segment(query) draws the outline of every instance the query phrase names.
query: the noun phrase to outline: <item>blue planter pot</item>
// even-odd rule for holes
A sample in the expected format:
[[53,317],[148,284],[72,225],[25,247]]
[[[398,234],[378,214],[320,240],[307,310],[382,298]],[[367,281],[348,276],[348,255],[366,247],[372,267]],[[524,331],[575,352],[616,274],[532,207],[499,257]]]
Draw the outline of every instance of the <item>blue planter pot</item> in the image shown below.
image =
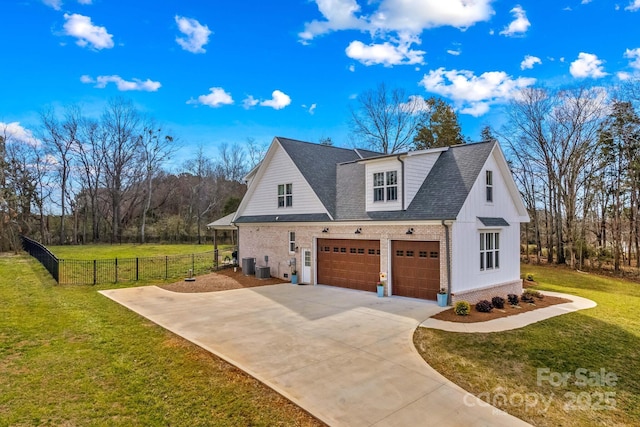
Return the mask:
[[384,286],[377,286],[377,296],[380,297],[384,297]]
[[294,284],[298,284],[298,276],[296,275],[292,275],[291,278],[291,283]]
[[446,307],[447,305],[447,294],[442,294],[438,293],[437,296],[437,300],[438,306],[442,307]]

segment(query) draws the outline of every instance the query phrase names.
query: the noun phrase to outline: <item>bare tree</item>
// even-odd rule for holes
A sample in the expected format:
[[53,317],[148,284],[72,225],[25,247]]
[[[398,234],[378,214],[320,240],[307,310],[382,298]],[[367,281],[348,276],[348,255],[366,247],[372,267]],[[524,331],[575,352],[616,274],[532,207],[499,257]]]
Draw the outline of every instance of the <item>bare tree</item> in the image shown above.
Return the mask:
[[226,180],[240,182],[246,174],[246,168],[245,153],[241,146],[237,144],[229,145],[223,142],[219,147],[219,155],[216,167],[217,174]]
[[375,90],[368,90],[360,94],[357,98],[357,108],[351,108],[351,124],[352,132],[356,139],[361,140],[368,144],[371,149],[387,154],[408,150],[411,146],[418,127],[423,120],[424,99],[417,97],[407,97],[403,89],[397,88],[389,90],[385,84],[381,82]]
[[209,158],[205,156],[203,146],[199,146],[196,153],[195,157],[185,162],[184,168],[187,173],[192,176],[196,183],[191,187],[188,217],[196,219],[198,245],[202,243],[202,222],[205,215],[221,202],[217,189],[212,187],[217,186],[217,182],[214,175],[214,164]]

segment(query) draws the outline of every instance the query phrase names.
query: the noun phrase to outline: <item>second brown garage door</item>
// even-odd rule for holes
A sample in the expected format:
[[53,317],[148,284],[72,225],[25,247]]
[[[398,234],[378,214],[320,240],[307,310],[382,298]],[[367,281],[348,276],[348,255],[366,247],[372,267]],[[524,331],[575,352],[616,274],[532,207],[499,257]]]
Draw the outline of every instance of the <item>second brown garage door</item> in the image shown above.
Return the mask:
[[379,280],[380,262],[380,241],[372,240],[338,239],[318,239],[317,258],[318,271],[317,280],[319,284],[329,285],[360,290],[376,292],[376,284]]
[[437,294],[440,288],[440,243],[424,241],[392,241],[392,290],[394,295],[433,300],[437,299]]

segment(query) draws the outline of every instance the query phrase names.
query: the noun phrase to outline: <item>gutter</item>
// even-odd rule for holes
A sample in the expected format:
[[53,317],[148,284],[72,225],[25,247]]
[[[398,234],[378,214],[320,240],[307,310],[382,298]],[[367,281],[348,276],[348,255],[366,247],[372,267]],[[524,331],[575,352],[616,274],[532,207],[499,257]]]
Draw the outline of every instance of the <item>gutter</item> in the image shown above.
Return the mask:
[[446,258],[447,280],[447,305],[451,305],[451,266],[450,243],[450,232],[449,225],[443,218],[442,223],[445,229],[445,236]]

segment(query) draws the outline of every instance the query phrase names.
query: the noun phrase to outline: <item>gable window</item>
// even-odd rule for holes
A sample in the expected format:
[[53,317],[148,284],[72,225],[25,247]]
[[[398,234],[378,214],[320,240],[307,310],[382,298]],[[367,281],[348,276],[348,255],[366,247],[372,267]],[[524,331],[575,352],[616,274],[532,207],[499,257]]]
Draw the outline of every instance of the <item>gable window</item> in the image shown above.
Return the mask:
[[487,270],[498,269],[500,265],[499,254],[499,232],[480,232],[480,270],[483,271]]
[[488,170],[486,172],[486,201],[489,202],[493,202],[493,184],[492,171]]
[[397,171],[389,171],[385,172],[378,172],[373,174],[373,202],[396,201],[398,198]]
[[296,245],[295,232],[291,231],[289,233],[289,251],[290,253],[294,253],[296,248]]
[[278,184],[278,208],[288,207],[292,207],[292,184],[291,183],[287,184]]

